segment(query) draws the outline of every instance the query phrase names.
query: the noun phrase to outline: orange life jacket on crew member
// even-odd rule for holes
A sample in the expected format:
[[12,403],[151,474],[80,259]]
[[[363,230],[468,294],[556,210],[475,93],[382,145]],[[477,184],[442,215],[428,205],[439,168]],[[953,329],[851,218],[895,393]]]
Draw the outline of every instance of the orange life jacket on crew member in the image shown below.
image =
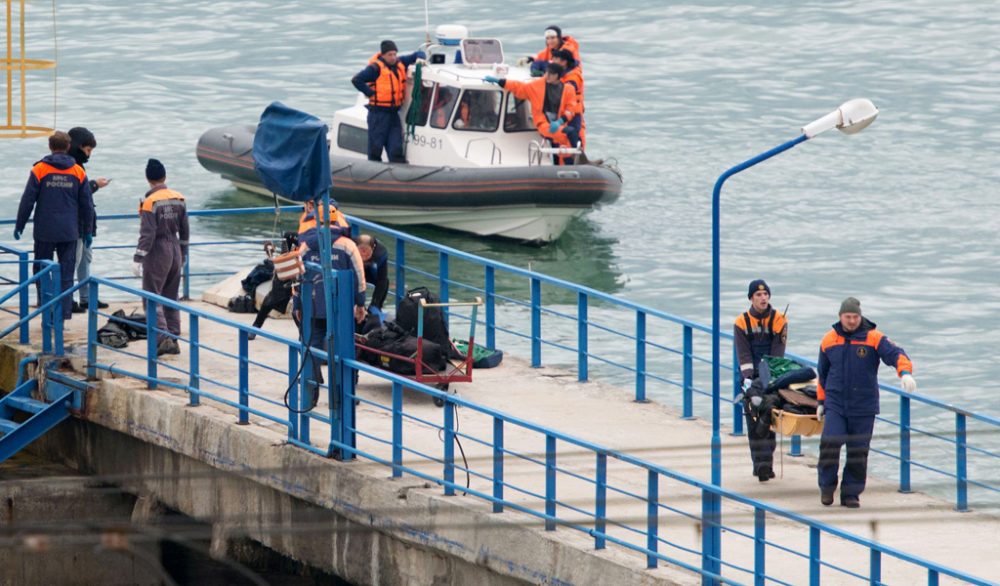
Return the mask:
[[373,82],[367,85],[375,92],[369,99],[369,105],[379,107],[399,107],[403,104],[407,74],[405,66],[398,59],[395,65],[391,67],[379,58],[381,54],[377,53],[368,62],[377,66],[379,70],[379,77]]
[[[528,82],[521,82],[514,80],[506,80],[504,88],[516,98],[529,101],[531,105],[533,120],[537,130],[543,137],[551,139],[555,144],[562,146],[570,146],[568,137],[560,130],[553,134],[549,132],[549,122],[544,111],[546,84],[545,77],[540,77]],[[558,115],[568,121],[580,113],[579,105],[576,92],[572,85],[564,84]]]
[[[305,211],[300,217],[300,221],[298,229],[299,236],[309,230],[317,227],[317,222],[316,211],[306,213]],[[349,224],[341,211],[331,204],[329,207],[329,216],[331,225],[335,228],[349,228]]]
[[[581,63],[580,50],[578,41],[570,35],[565,35],[561,37],[562,43],[558,49],[569,50],[573,55],[574,59],[579,66]],[[535,58],[536,61],[550,61],[552,49],[547,46],[537,54]]]

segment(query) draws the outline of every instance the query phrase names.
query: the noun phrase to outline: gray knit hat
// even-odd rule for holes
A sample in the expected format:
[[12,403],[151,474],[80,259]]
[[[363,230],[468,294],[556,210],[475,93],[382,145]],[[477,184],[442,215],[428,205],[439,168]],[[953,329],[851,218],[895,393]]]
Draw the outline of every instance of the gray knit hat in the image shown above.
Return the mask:
[[842,301],[839,312],[839,314],[850,313],[862,314],[860,301],[853,297],[848,297]]

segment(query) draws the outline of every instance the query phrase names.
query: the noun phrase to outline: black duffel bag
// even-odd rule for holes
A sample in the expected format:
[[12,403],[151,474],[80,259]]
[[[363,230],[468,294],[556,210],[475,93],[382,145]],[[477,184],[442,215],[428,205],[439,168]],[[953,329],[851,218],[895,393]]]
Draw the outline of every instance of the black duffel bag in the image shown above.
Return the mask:
[[[363,345],[379,351],[411,359],[405,360],[366,350],[361,351],[359,358],[372,365],[403,375],[413,375],[417,372],[413,361],[417,358],[418,339],[405,331],[393,322],[386,322],[385,326],[373,329],[363,336],[359,336]],[[425,338],[422,347],[422,362],[424,366],[424,374],[433,374],[446,368],[447,360],[439,345]]]
[[[444,313],[440,307],[426,307],[424,311],[423,330],[423,338],[432,342],[445,349],[448,358],[464,359],[465,357],[452,344]],[[439,303],[439,298],[425,287],[418,287],[407,292],[406,296],[398,303],[396,315],[396,323],[412,336],[416,336],[418,332],[417,326],[420,300],[424,299],[428,303]]]

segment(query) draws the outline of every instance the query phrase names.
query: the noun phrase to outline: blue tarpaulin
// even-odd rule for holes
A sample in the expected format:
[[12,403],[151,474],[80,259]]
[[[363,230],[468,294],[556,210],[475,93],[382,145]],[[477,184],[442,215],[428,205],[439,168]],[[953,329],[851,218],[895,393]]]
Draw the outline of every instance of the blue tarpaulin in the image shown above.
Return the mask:
[[276,101],[270,104],[262,114],[254,137],[253,156],[257,172],[265,186],[273,192],[293,201],[318,200],[328,193],[332,185],[330,161],[327,143],[328,127],[315,116],[296,110]]

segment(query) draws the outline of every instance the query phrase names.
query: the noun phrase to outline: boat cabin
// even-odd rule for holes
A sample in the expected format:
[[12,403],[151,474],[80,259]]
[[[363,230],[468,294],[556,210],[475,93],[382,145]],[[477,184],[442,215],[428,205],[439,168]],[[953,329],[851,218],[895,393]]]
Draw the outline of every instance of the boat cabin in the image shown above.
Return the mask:
[[[427,56],[427,64],[409,67],[406,99],[400,113],[404,130],[405,153],[409,163],[414,165],[470,167],[552,165],[551,157],[545,154],[545,143],[533,124],[530,104],[511,95],[495,85],[483,81],[487,75],[523,81],[532,79],[528,67],[506,66],[502,45],[499,39],[470,37],[466,27],[459,25],[443,25],[436,28],[436,41],[420,48]],[[331,152],[344,156],[367,157],[367,99],[360,93],[356,105],[335,113],[331,130]],[[419,76],[419,91],[412,90]]]

